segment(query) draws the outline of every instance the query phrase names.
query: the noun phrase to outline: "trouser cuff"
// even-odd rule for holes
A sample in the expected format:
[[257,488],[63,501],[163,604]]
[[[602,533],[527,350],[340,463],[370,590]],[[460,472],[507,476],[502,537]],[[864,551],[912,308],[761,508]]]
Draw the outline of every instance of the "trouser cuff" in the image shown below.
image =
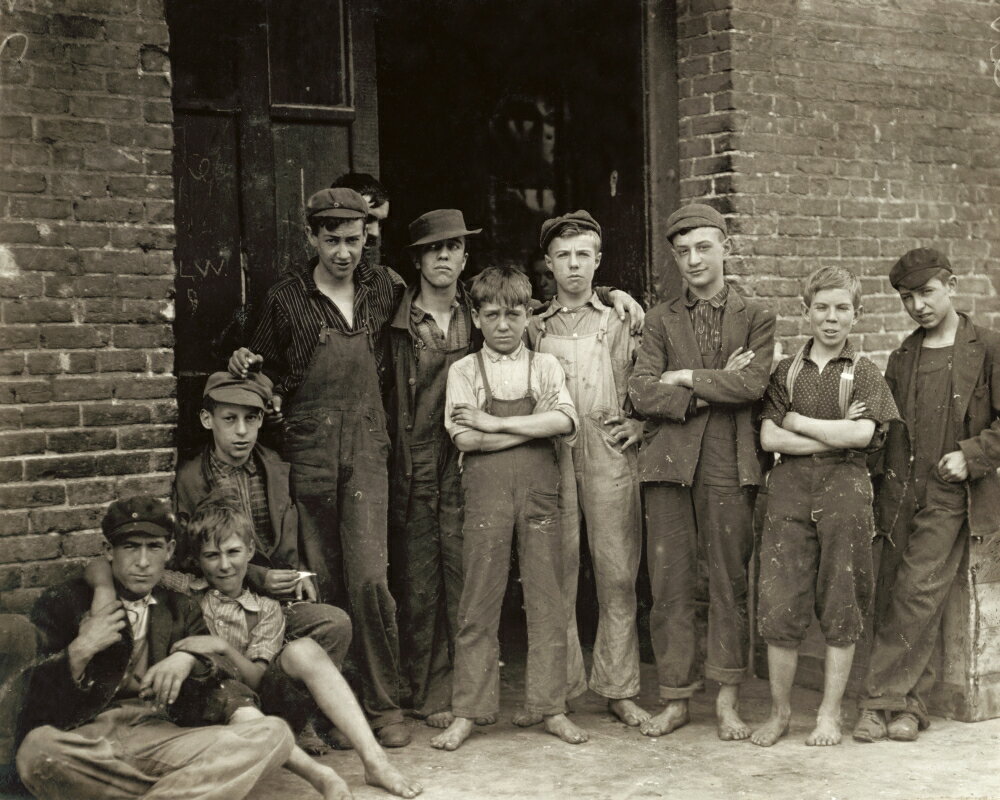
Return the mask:
[[659,688],[659,696],[662,701],[689,699],[696,693],[704,690],[704,686],[703,682],[699,681],[685,687],[666,687],[661,685]]
[[721,668],[706,664],[705,669],[706,678],[716,681],[721,684],[726,685],[737,685],[746,681],[748,676],[748,667],[736,668]]
[[404,716],[400,708],[378,713],[373,716],[370,721],[370,725],[373,730],[377,731],[390,725],[404,722]]
[[631,699],[639,695],[640,691],[640,687],[638,683],[630,684],[624,688],[616,687],[603,686],[591,683],[590,689],[596,694],[604,698],[611,700],[616,700]]

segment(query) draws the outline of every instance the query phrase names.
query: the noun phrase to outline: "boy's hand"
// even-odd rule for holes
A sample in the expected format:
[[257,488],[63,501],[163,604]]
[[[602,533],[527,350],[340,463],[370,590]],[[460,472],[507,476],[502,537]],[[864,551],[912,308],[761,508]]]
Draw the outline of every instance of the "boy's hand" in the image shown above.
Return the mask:
[[669,370],[662,373],[659,382],[668,385],[680,386],[684,387],[691,388],[693,381],[692,370],[688,369],[680,370]]
[[612,426],[608,434],[617,441],[619,451],[623,452],[641,440],[643,429],[643,424],[640,420],[630,419],[620,415],[606,419],[603,424],[607,426]]
[[228,646],[226,642],[217,636],[209,635],[197,635],[187,637],[175,643],[171,648],[171,653],[181,650],[193,653],[197,653],[205,655],[226,655],[228,651]]
[[739,346],[729,357],[723,369],[725,371],[740,371],[749,365],[755,355],[753,351]]
[[265,412],[265,416],[264,420],[266,424],[275,425],[282,423],[284,419],[282,413],[283,399],[281,395],[277,394],[272,394],[271,402]]
[[457,424],[486,433],[499,433],[499,419],[470,404],[460,403],[455,406],[452,413],[452,420]]
[[295,589],[296,600],[306,602],[317,602],[318,598],[318,593],[314,582],[312,576],[303,576],[297,583]]
[[627,293],[621,290],[616,290],[611,291],[611,298],[613,303],[613,307],[620,321],[624,322],[626,313],[630,315],[630,334],[637,335],[642,331],[644,323],[645,313],[641,305]]
[[178,696],[182,685],[189,675],[196,662],[196,656],[183,652],[174,652],[166,658],[151,666],[143,676],[139,691],[139,697],[144,700],[151,701],[156,708],[163,709],[174,703]]
[[861,401],[853,401],[850,405],[847,412],[846,419],[854,421],[863,417],[866,410],[866,404]]
[[228,363],[228,370],[235,376],[246,378],[252,367],[259,369],[263,362],[263,356],[255,354],[246,347],[242,347],[233,352]]
[[790,411],[785,414],[780,427],[781,427],[787,431],[795,433],[799,433],[797,426],[801,417],[799,413]]
[[88,613],[82,619],[77,636],[70,646],[74,650],[86,661],[121,640],[122,636],[121,632],[128,623],[126,613],[120,601],[116,600]]
[[961,482],[967,480],[969,476],[967,460],[964,454],[960,449],[946,454],[940,459],[937,465],[938,472],[943,480],[950,482]]
[[545,392],[538,397],[532,412],[534,414],[540,414],[557,409],[559,402],[559,395],[558,391],[553,389]]
[[299,582],[299,573],[295,570],[286,570],[270,569],[266,571],[263,587],[266,593],[273,595],[286,595],[295,591]]

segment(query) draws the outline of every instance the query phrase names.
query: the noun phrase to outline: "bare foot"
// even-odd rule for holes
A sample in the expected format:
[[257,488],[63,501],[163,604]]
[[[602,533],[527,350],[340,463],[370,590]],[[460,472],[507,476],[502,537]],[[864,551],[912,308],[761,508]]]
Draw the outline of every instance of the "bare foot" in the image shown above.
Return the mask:
[[475,725],[480,726],[487,726],[495,724],[497,721],[497,716],[494,714],[486,715],[475,718]]
[[523,709],[515,714],[512,719],[513,724],[519,727],[530,727],[538,724],[542,722],[544,718],[542,714],[531,712]]
[[651,715],[631,699],[611,699],[608,703],[608,710],[628,726],[635,727],[650,719]]
[[783,736],[787,733],[791,714],[790,709],[779,711],[773,709],[771,715],[765,723],[752,732],[750,740],[753,744],[764,747],[769,747],[773,745]]
[[544,717],[544,727],[546,731],[556,736],[562,740],[570,744],[579,744],[588,741],[589,737],[587,733],[570,721],[565,714],[558,714],[554,715],[549,715]]
[[471,733],[473,728],[474,723],[472,719],[457,717],[446,730],[432,738],[430,744],[435,748],[450,751],[458,749]]
[[716,709],[719,739],[725,741],[737,741],[744,740],[750,737],[751,731],[748,725],[743,721],[739,715],[736,703],[731,696],[733,692],[725,692],[720,690],[716,703]]
[[805,744],[809,746],[830,746],[840,744],[842,739],[841,723],[839,717],[834,717],[822,715],[817,715],[817,722],[815,727],[811,734],[806,739]]
[[687,724],[690,720],[687,700],[673,700],[668,702],[663,711],[639,724],[640,731],[647,736],[655,737],[668,734]]
[[321,795],[324,800],[353,800],[353,796],[346,782],[332,769],[328,769],[318,783],[319,785],[314,786]]
[[365,781],[367,785],[379,787],[394,795],[406,798],[414,798],[424,790],[420,784],[405,777],[389,760],[384,753],[371,764],[365,763]]
[[449,710],[431,714],[426,717],[425,722],[428,726],[438,728],[445,728],[449,727],[455,718],[451,711]]

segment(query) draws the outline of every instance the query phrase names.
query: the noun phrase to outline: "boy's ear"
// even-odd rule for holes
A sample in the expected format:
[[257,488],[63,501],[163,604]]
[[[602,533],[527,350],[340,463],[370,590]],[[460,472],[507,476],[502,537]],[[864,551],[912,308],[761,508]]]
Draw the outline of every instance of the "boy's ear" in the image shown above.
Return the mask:
[[102,546],[103,552],[107,560],[111,563],[113,556],[113,545],[106,539],[102,541]]
[[595,270],[600,266],[602,255],[602,253],[599,249],[595,254]]
[[727,257],[731,255],[733,251],[733,243],[731,237],[726,236],[722,243],[724,254]]
[[472,311],[472,319],[474,324],[476,328],[481,330],[481,327],[478,310],[474,308]]
[[858,305],[855,309],[854,321],[856,322],[861,319],[864,312],[864,305]]
[[203,427],[203,428],[211,430],[213,426],[212,423],[212,416],[210,412],[205,409],[201,409],[199,413],[199,418]]
[[957,290],[957,275],[952,274],[945,283],[945,287],[950,295],[953,295]]
[[167,556],[166,561],[170,562],[174,555],[176,548],[176,539],[171,539],[167,541],[166,548]]

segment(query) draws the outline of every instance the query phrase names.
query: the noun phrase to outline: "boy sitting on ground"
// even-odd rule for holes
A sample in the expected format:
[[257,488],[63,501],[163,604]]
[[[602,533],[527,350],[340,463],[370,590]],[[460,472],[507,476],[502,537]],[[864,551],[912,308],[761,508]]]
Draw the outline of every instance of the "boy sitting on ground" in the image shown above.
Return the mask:
[[[239,498],[221,489],[210,494],[196,509],[186,528],[188,553],[197,554],[195,563],[204,580],[185,573],[166,571],[160,582],[174,590],[198,596],[210,635],[190,636],[176,643],[173,649],[226,657],[237,667],[240,679],[259,694],[263,712],[284,718],[296,733],[302,729],[317,706],[356,748],[365,767],[365,782],[410,799],[423,791],[419,785],[406,779],[392,764],[376,740],[353,693],[333,662],[312,638],[305,637],[285,642],[285,623],[280,605],[274,599],[256,594],[245,586],[246,571],[255,550],[252,523],[242,510]],[[285,766],[311,783],[327,800],[351,798],[345,782],[330,768],[317,763],[296,746]],[[95,587],[93,607],[105,604],[114,590],[109,569],[104,561],[94,561],[87,567],[87,579]],[[242,713],[253,717],[255,710]],[[233,716],[237,722],[247,717]]]

